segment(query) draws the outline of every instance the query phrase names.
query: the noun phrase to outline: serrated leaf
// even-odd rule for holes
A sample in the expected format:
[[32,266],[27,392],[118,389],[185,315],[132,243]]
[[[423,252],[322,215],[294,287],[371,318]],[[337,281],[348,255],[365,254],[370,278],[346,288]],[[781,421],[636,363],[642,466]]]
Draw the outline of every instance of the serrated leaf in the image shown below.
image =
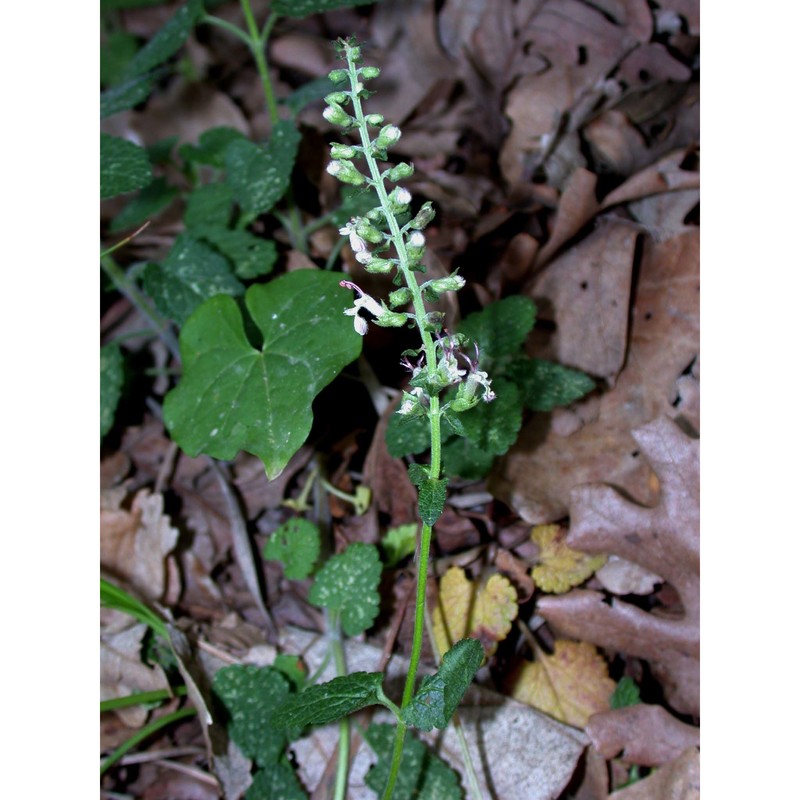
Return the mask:
[[184,162],[206,165],[220,169],[224,169],[225,164],[224,157],[226,147],[233,141],[241,140],[248,141],[246,136],[239,130],[225,126],[219,126],[205,131],[200,135],[197,146],[187,143],[183,144],[179,149],[179,153]]
[[625,676],[618,682],[610,699],[610,705],[611,709],[616,709],[623,708],[635,705],[641,702],[640,690],[634,680],[629,676]]
[[487,454],[503,455],[515,441],[522,424],[522,409],[519,391],[515,385],[503,379],[495,379],[492,384],[497,397],[489,403],[480,402],[472,408],[460,414],[459,418],[470,441]]
[[[458,775],[446,763],[409,732],[405,738],[400,768],[392,797],[396,800],[462,800],[464,795],[459,783]],[[366,785],[381,796],[388,778],[396,729],[389,724],[373,724],[366,730],[365,739],[378,757],[378,761],[368,772],[365,779]]]
[[266,149],[246,139],[236,139],[227,145],[224,152],[224,161],[227,172],[227,180],[233,190],[236,201],[247,211],[255,215],[267,212],[279,201],[288,187],[300,140],[300,134],[291,121],[283,120],[275,124]]
[[506,638],[518,613],[517,593],[507,578],[498,574],[492,575],[484,586],[479,586],[468,579],[463,569],[459,567],[451,567],[440,580],[439,601],[432,614],[434,635],[439,650],[444,653],[450,648],[452,643],[467,637],[478,639],[483,645],[487,657],[494,653],[498,643]]
[[237,296],[243,293],[244,287],[233,274],[226,258],[188,233],[184,233],[177,237],[167,257],[162,264],[148,264],[143,275],[143,287],[160,312],[180,325],[184,324],[192,313],[206,300],[218,295],[228,295]]
[[385,561],[387,568],[393,567],[403,559],[415,551],[418,526],[415,522],[390,528],[386,533],[381,542],[385,557]]
[[109,134],[101,133],[100,154],[100,182],[101,200],[140,189],[149,184],[152,178],[152,168],[145,150],[132,142]]
[[274,721],[274,710],[288,698],[290,692],[288,680],[277,670],[272,667],[259,667],[251,665],[232,665],[221,669],[214,675],[213,688],[231,718],[227,728],[229,735],[236,743],[246,757],[252,759],[261,767],[277,763],[283,754],[287,741],[285,728]]
[[515,676],[511,692],[512,697],[552,716],[556,719],[579,728],[584,728],[592,714],[608,711],[610,707],[609,700],[615,688],[615,683],[608,677],[607,664],[594,646],[588,643],[556,640],[552,656],[537,651],[537,661],[525,662]]
[[218,226],[204,228],[198,232],[200,238],[210,243],[232,263],[236,275],[243,279],[251,279],[268,274],[272,271],[278,255],[275,242],[258,237],[246,230],[233,230]]
[[389,419],[386,429],[385,437],[388,451],[392,457],[398,458],[423,452],[430,448],[430,424],[426,417],[408,418],[395,413]]
[[443,444],[442,455],[444,472],[449,476],[458,476],[467,480],[476,480],[486,476],[489,472],[494,462],[495,456],[473,443],[469,439],[461,437],[455,437],[448,440]]
[[188,0],[162,28],[144,46],[129,63],[125,73],[126,78],[135,77],[152,69],[168,59],[184,44],[191,30],[204,13],[203,0]]
[[244,796],[245,800],[307,800],[308,795],[301,786],[293,769],[286,759],[277,763],[256,771],[251,784]]
[[377,0],[274,0],[271,7],[273,13],[291,17],[299,18],[335,9],[370,4]]
[[429,732],[432,728],[445,729],[473,679],[484,658],[484,650],[482,645],[477,639],[461,639],[444,654],[440,667],[434,675],[425,676],[419,688],[403,713],[405,723]]
[[184,214],[184,223],[186,227],[199,235],[205,227],[219,226],[226,227],[230,221],[233,208],[233,192],[230,186],[222,181],[198,187],[187,196]]
[[607,556],[586,554],[568,547],[565,543],[568,530],[557,524],[537,525],[531,531],[531,540],[539,546],[538,564],[532,569],[532,577],[537,587],[548,593],[561,594],[586,581],[592,574],[606,563]]
[[379,613],[380,598],[377,591],[382,568],[377,549],[374,545],[357,542],[348,546],[342,553],[332,556],[318,572],[307,597],[311,604],[340,612],[343,631],[350,636],[357,635],[370,627]]
[[487,305],[483,310],[469,315],[459,325],[458,332],[467,336],[473,341],[479,343],[482,366],[486,358],[495,361],[503,357],[516,355],[522,347],[536,319],[536,305],[527,296],[515,295]]
[[100,353],[100,431],[102,440],[113,426],[116,409],[120,398],[124,379],[124,359],[118,344],[112,343],[101,348]]
[[146,221],[155,217],[169,205],[178,193],[176,188],[168,185],[164,177],[159,177],[141,190],[114,218],[109,225],[109,232],[116,233],[135,228]]
[[116,86],[111,87],[100,94],[100,115],[103,120],[112,115],[134,107],[145,100],[151,93],[156,77],[154,73],[149,73],[128,80]]
[[184,374],[178,386],[165,398],[164,417],[169,432],[187,454],[195,456],[202,452],[222,460],[232,460],[241,449],[260,457],[271,480],[278,476],[306,439],[312,424],[311,404],[317,393],[360,353],[362,341],[342,311],[350,301],[350,294],[339,286],[339,275],[315,270],[301,270],[283,275],[265,285],[250,286],[245,295],[245,305],[264,340],[258,349],[248,341],[240,309],[230,297],[217,296],[204,303],[184,325],[180,337]]
[[419,489],[418,506],[421,518],[424,524],[433,526],[442,513],[446,497],[447,479],[430,479],[428,470],[418,464],[410,464],[408,470],[409,478]]
[[317,725],[335,721],[364,707],[378,703],[378,690],[382,687],[383,673],[356,672],[348,675],[335,678],[325,683],[312,686],[287,700],[274,712],[273,723],[294,730],[301,730],[310,725]]
[[569,405],[594,389],[597,384],[583,372],[541,359],[520,358],[509,364],[504,374],[518,385],[521,391],[523,405],[533,411],[549,411],[556,407]]
[[263,547],[263,557],[268,560],[277,560],[283,562],[285,576],[290,579],[304,579],[312,572],[320,553],[320,535],[319,528],[309,520],[302,518],[292,518],[283,523],[269,538]]

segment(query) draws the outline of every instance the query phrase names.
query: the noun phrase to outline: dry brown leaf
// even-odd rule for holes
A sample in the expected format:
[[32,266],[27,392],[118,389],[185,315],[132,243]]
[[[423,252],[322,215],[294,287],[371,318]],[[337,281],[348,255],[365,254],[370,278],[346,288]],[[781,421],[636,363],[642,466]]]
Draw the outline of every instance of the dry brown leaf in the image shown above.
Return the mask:
[[101,566],[107,573],[123,580],[139,592],[145,599],[162,600],[167,592],[167,558],[177,543],[179,532],[163,512],[163,495],[152,494],[146,489],[141,489],[133,499],[130,510],[121,507],[122,495],[118,492],[111,494],[107,492],[102,495],[109,504],[101,509]]
[[492,575],[484,585],[478,586],[467,578],[464,570],[459,567],[451,567],[440,580],[439,601],[432,613],[434,636],[440,653],[445,654],[456,641],[468,636],[479,639],[483,645],[487,657],[494,653],[499,642],[505,639],[518,612],[517,595],[508,579],[498,574]]
[[660,768],[650,776],[612,794],[613,800],[700,800],[700,758],[698,749],[693,747],[688,749],[674,761]]
[[594,646],[588,643],[556,640],[552,656],[537,651],[536,662],[525,662],[511,680],[511,696],[536,708],[563,722],[583,729],[593,714],[609,710],[609,700],[615,688],[615,682],[608,677],[607,664]]
[[606,562],[606,556],[602,554],[593,556],[568,547],[565,542],[567,529],[557,524],[535,526],[531,533],[531,538],[539,547],[538,564],[532,569],[532,577],[538,588],[547,593],[561,594],[583,583],[599,568]]
[[517,598],[520,605],[526,603],[533,595],[535,585],[529,574],[529,565],[527,561],[517,557],[507,549],[499,547],[496,554],[494,563],[497,569],[509,576],[517,592]]
[[[639,448],[629,432],[663,414],[670,417],[684,417],[676,406],[678,381],[699,354],[699,233],[697,229],[659,244],[646,239],[643,250],[626,362],[613,389],[599,397],[576,405],[576,410],[592,410],[590,414],[573,416],[574,423],[564,431],[550,423],[561,415],[537,415],[522,429],[519,439],[491,476],[490,489],[532,525],[566,517],[572,487],[598,481],[614,484],[646,504],[655,503],[658,488],[651,469],[639,456]],[[580,319],[567,328],[573,339],[569,344],[561,345],[562,320],[560,316],[552,350],[576,351],[593,344],[579,334]],[[571,256],[572,249],[550,265],[541,278],[557,268],[560,261]],[[548,301],[538,293],[534,295],[544,315]],[[557,294],[560,282],[548,292]],[[558,301],[551,304],[561,314]],[[571,359],[557,358],[569,364]]]
[[688,748],[700,746],[700,732],[698,728],[679,721],[661,706],[640,704],[596,714],[589,721],[585,730],[597,750],[607,759],[619,757],[627,763],[648,766],[659,766],[675,759]]
[[606,485],[589,485],[576,488],[571,495],[569,544],[587,552],[615,553],[663,576],[680,596],[682,612],[648,612],[615,598],[609,606],[600,592],[576,590],[562,597],[542,597],[536,610],[564,635],[648,660],[654,674],[663,686],[666,700],[677,712],[698,715],[699,709],[699,441],[688,436],[671,420],[661,417],[633,432],[643,454],[655,471],[661,484],[661,500],[653,509],[638,505]]

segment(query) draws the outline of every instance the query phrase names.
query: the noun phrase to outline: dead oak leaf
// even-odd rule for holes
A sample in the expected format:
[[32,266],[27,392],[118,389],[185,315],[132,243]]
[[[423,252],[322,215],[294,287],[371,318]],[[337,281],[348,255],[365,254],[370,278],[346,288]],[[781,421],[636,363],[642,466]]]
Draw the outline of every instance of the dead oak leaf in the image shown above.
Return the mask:
[[663,416],[633,432],[633,436],[661,482],[660,503],[651,509],[633,502],[609,486],[597,484],[575,488],[571,494],[569,545],[590,553],[613,553],[659,575],[677,591],[683,608],[679,611],[649,612],[615,598],[609,606],[601,592],[575,590],[562,597],[541,597],[536,610],[564,635],[648,660],[655,675],[663,685],[667,702],[680,713],[699,714],[699,586],[699,440],[691,438],[672,421]]
[[614,800],[673,800],[677,798],[684,800],[700,800],[700,755],[697,747],[689,747],[675,760],[663,766],[644,779],[613,793]]
[[606,663],[595,647],[589,643],[556,640],[552,656],[537,651],[537,661],[524,663],[514,676],[510,694],[514,698],[548,714],[558,720],[579,728],[584,728],[593,714],[609,710],[609,700],[615,688],[615,682],[609,678]]
[[536,526],[532,529],[531,538],[540,548],[538,559],[539,563],[532,569],[532,577],[537,587],[548,593],[561,594],[581,584],[606,562],[606,555],[591,555],[571,548],[565,544],[567,530],[558,524]]
[[487,657],[494,653],[499,642],[506,638],[518,613],[517,593],[508,579],[498,574],[492,575],[482,587],[468,579],[463,569],[459,567],[451,567],[441,579],[439,589],[439,601],[433,612],[434,637],[440,653],[446,653],[454,643],[465,637],[478,638],[483,645]]

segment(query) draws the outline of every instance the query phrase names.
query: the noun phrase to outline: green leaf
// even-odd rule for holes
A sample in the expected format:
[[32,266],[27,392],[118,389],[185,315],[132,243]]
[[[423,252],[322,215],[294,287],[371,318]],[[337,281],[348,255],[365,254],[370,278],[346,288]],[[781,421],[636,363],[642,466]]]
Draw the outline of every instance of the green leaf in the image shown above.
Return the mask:
[[288,761],[284,759],[273,765],[256,771],[251,784],[244,796],[245,800],[307,800],[308,796],[301,786],[294,771]]
[[180,146],[179,153],[184,162],[207,165],[223,170],[225,166],[224,156],[226,147],[234,140],[250,141],[240,130],[224,126],[219,126],[205,131],[200,135],[197,146],[187,143]]
[[189,456],[205,453],[220,460],[232,460],[241,449],[262,459],[269,479],[277,477],[308,436],[312,422],[311,402],[320,390],[336,377],[343,367],[359,356],[362,341],[342,311],[350,303],[350,293],[339,286],[339,274],[313,270],[301,270],[283,275],[265,285],[250,286],[245,296],[245,305],[264,340],[259,350],[248,341],[240,309],[230,297],[217,296],[204,303],[184,325],[180,337],[184,374],[178,386],[165,399],[164,416],[168,431]]
[[139,41],[137,37],[125,31],[119,30],[111,33],[106,37],[101,46],[100,57],[100,82],[103,87],[113,86],[122,80],[124,70],[139,48]]
[[304,579],[312,572],[320,553],[320,533],[318,527],[307,519],[301,518],[294,518],[286,521],[270,536],[263,548],[263,557],[267,560],[277,560],[283,563],[285,576],[290,579]]
[[342,553],[332,556],[318,572],[308,595],[309,602],[317,606],[340,612],[344,632],[351,637],[370,628],[378,614],[381,599],[377,591],[382,568],[377,548],[373,545],[357,542],[348,546]]
[[364,216],[375,207],[375,196],[370,188],[362,188],[341,184],[341,206],[331,213],[331,223],[336,227],[343,227],[351,218]]
[[182,325],[202,302],[217,295],[230,295],[237,296],[243,293],[244,287],[232,273],[227,259],[210,247],[185,232],[177,237],[166,259],[161,265],[148,264],[143,274],[143,285],[161,313]]
[[304,688],[308,675],[307,669],[300,656],[287,654],[277,654],[273,663],[273,667],[281,672],[290,682],[295,690],[298,691]]
[[144,101],[150,94],[153,88],[156,73],[148,73],[123,82],[117,86],[112,87],[101,93],[100,100],[100,115],[102,119],[133,107]]
[[447,725],[473,679],[484,658],[484,650],[482,644],[476,639],[467,638],[459,641],[444,655],[437,673],[424,678],[419,688],[402,715],[405,722],[422,730],[429,731],[435,727],[443,730]]
[[497,396],[490,403],[480,402],[474,407],[460,414],[459,418],[470,441],[488,454],[501,455],[514,443],[522,423],[522,404],[519,391],[515,385],[502,379],[494,379],[493,386]]
[[418,526],[415,522],[390,528],[380,543],[385,555],[386,568],[393,567],[403,559],[415,551]]
[[100,353],[100,423],[101,441],[113,426],[115,413],[121,394],[124,378],[124,359],[118,344],[112,343],[101,348]]
[[274,710],[287,699],[290,693],[289,682],[280,672],[272,667],[259,667],[251,665],[234,665],[221,668],[214,676],[213,688],[231,718],[227,728],[229,736],[235,741],[244,755],[263,767],[277,763],[283,754],[287,743],[286,729],[274,721]]
[[233,193],[231,188],[227,183],[219,182],[199,187],[190,193],[186,200],[186,208],[184,214],[184,223],[188,229],[200,229],[194,233],[201,233],[204,227],[227,226],[230,220],[233,206]]
[[[401,763],[393,795],[393,800],[462,800],[464,795],[459,783],[458,775],[440,758],[433,753],[421,742],[409,733],[405,739]],[[395,728],[388,724],[371,724],[364,737],[378,757],[378,761],[368,772],[365,779],[366,784],[380,796],[386,784],[392,759],[392,753],[395,734]]]
[[232,230],[219,226],[205,228],[198,232],[201,238],[211,244],[231,262],[238,277],[244,279],[250,279],[269,274],[272,270],[278,255],[275,242],[258,237],[246,230]]
[[139,189],[150,183],[152,178],[152,168],[145,150],[132,142],[101,132],[100,155],[100,177],[101,199],[105,199]]
[[421,520],[432,527],[441,515],[446,497],[446,491],[447,483],[446,479],[429,479],[427,469],[417,464],[411,464],[408,469],[409,477],[418,488],[419,492],[418,504]]
[[125,77],[130,78],[138,76],[152,69],[165,61],[181,48],[188,37],[191,30],[204,13],[202,0],[188,0],[136,55],[129,63],[125,72]]
[[491,469],[496,455],[486,451],[466,438],[455,437],[442,444],[442,455],[444,472],[449,476],[458,476],[467,480],[477,480],[486,476]]
[[101,0],[101,10],[103,11],[142,7],[160,5],[164,5],[164,0]]
[[378,703],[378,691],[382,688],[383,673],[356,672],[345,676],[338,677],[326,683],[314,685],[293,696],[282,704],[273,714],[273,723],[292,730],[301,730],[310,725],[325,724],[339,719],[364,707]]
[[178,193],[176,188],[168,185],[164,177],[159,177],[145,187],[114,217],[109,226],[109,232],[116,233],[135,228],[149,219],[153,218],[170,205]]
[[482,366],[485,359],[496,360],[506,356],[516,355],[525,342],[527,336],[534,324],[536,316],[536,306],[528,297],[518,295],[509,297],[486,306],[482,311],[471,314],[463,320],[457,330],[479,344]]
[[371,4],[377,0],[274,0],[271,7],[273,12],[280,15],[298,18],[305,17],[313,14],[341,8]]
[[274,127],[266,149],[246,139],[235,139],[225,147],[224,160],[227,171],[227,180],[233,189],[236,201],[247,211],[255,215],[266,213],[279,201],[288,187],[300,140],[300,134],[291,121],[281,120]]
[[633,679],[628,676],[624,676],[617,685],[610,699],[610,705],[612,709],[622,708],[635,705],[641,702],[640,692],[639,688]]
[[286,97],[281,99],[279,102],[287,107],[292,115],[295,116],[304,108],[311,103],[323,98],[335,88],[327,76],[323,76],[314,79],[302,85]]
[[392,457],[397,458],[424,452],[430,448],[430,424],[426,417],[407,418],[396,413],[391,416],[387,425],[385,437],[388,451]]
[[506,375],[520,387],[524,406],[534,411],[549,411],[558,406],[566,406],[582,397],[595,388],[595,382],[583,372],[541,359],[520,358],[513,361],[506,370]]

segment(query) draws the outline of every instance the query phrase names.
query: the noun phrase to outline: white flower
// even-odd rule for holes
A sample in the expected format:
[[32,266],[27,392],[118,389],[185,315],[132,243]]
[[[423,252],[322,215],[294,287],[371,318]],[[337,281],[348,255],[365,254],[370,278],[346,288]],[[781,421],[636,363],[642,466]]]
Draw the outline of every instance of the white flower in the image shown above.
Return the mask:
[[416,231],[412,232],[408,239],[408,245],[415,247],[423,247],[425,244],[425,238],[424,234],[419,231],[414,230]]
[[351,248],[357,254],[366,251],[367,247],[366,241],[356,233],[356,224],[354,219],[351,219],[351,221],[338,230],[341,235],[348,235]]
[[368,327],[367,321],[359,315],[359,309],[364,308],[377,318],[382,317],[385,312],[382,306],[369,295],[364,293],[356,284],[343,279],[340,283],[342,287],[351,289],[357,292],[359,296],[355,298],[354,303],[352,307],[344,310],[344,314],[354,318],[354,329],[362,336],[366,334]]
[[407,205],[412,201],[412,196],[409,190],[403,187],[401,187],[396,190],[394,198],[398,204],[403,205]]

